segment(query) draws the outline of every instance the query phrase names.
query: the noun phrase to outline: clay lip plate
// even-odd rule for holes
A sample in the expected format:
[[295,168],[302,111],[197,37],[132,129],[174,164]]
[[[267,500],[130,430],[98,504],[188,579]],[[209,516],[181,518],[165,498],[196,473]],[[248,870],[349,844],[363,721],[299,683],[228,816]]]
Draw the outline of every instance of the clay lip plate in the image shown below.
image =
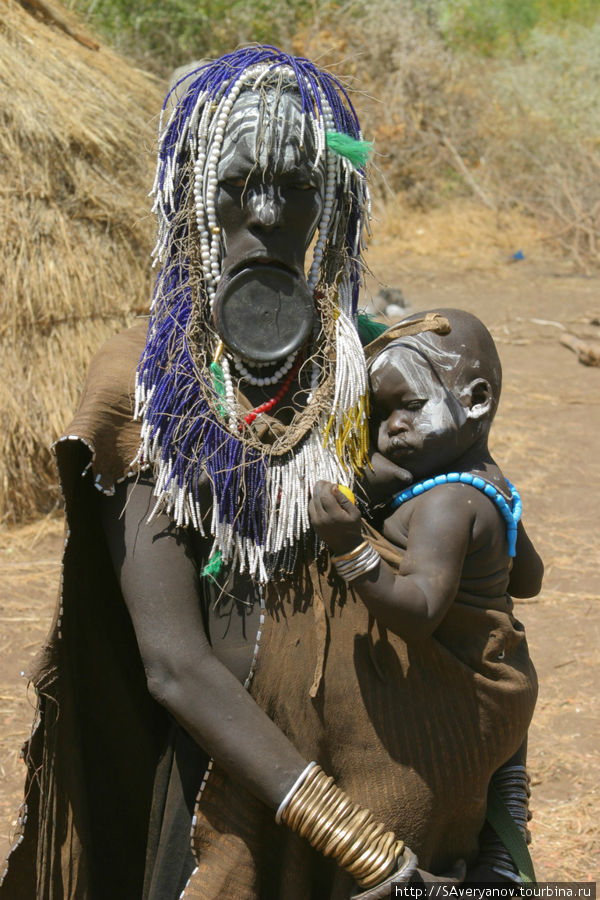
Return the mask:
[[236,271],[219,285],[215,299],[214,310],[215,324],[220,336],[228,348],[247,360],[259,362],[276,362],[298,349],[306,340],[311,333],[314,315],[314,304],[306,282],[299,274],[281,264],[252,261]]

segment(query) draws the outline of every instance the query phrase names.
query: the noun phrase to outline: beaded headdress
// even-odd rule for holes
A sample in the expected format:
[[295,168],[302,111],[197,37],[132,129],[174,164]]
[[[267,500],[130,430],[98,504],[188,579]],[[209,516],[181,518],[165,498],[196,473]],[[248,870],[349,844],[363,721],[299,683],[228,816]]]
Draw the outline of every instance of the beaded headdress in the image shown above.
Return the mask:
[[[168,96],[161,119],[157,168],[153,192],[159,234],[153,257],[161,266],[155,286],[147,342],[137,371],[135,416],[142,420],[141,443],[135,463],[155,470],[156,511],[165,510],[179,524],[204,532],[199,485],[208,477],[212,492],[212,563],[233,565],[260,581],[293,570],[299,547],[309,534],[308,501],[315,482],[321,478],[350,485],[367,455],[367,377],[363,353],[355,326],[361,271],[360,257],[369,204],[365,175],[365,148],[355,111],[340,81],[304,59],[285,54],[275,48],[262,46],[235,51],[188,74],[183,95],[169,114]],[[287,427],[265,425],[265,410],[243,408],[243,381],[253,377],[220,343],[212,315],[224,251],[215,207],[218,163],[227,145],[227,126],[234,104],[242,92],[254,92],[259,105],[265,89],[293,90],[300,99],[302,132],[310,131],[315,152],[314,166],[325,166],[323,209],[306,281],[315,303],[315,326],[305,352],[276,371],[266,383],[298,377],[309,397]],[[231,373],[237,365],[237,391]]]

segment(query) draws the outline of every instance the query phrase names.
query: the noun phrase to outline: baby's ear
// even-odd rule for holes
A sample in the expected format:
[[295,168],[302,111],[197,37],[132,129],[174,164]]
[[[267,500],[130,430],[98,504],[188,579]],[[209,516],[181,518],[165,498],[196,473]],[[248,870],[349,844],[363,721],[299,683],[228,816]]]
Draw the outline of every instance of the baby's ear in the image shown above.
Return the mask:
[[485,378],[476,378],[467,385],[461,392],[460,401],[467,411],[467,417],[475,420],[484,418],[492,413],[494,404],[494,396],[491,384]]

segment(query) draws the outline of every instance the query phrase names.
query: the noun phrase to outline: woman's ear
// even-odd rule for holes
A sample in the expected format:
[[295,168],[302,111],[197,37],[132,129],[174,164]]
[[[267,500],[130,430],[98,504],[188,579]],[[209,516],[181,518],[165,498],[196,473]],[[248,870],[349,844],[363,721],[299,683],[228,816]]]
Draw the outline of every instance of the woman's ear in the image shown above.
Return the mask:
[[494,405],[494,396],[492,387],[489,381],[483,378],[476,378],[467,385],[461,392],[460,400],[462,405],[466,408],[467,414],[467,418],[478,420],[490,416],[493,411]]

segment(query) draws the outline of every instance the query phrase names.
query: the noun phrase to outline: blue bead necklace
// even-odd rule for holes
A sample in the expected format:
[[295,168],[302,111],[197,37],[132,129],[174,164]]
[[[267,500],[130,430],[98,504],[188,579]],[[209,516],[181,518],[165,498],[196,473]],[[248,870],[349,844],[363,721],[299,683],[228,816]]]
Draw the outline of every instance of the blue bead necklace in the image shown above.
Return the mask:
[[506,481],[511,493],[511,504],[509,504],[496,487],[482,478],[466,472],[452,472],[425,479],[395,495],[390,504],[393,510],[397,509],[403,503],[429,490],[438,485],[449,483],[461,483],[470,485],[481,491],[496,504],[507,525],[508,555],[513,558],[516,554],[517,526],[522,514],[522,505],[521,498],[516,488],[507,480]]

